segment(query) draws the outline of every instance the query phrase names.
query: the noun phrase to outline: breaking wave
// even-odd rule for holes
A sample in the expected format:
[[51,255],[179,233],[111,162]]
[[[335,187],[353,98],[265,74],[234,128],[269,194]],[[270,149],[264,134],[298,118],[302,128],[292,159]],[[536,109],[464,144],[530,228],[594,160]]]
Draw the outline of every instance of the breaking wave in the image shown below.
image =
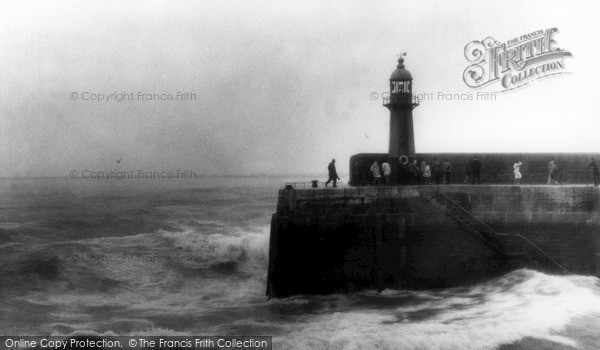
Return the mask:
[[71,195],[73,182],[45,184],[30,180],[18,180],[29,182],[22,186],[30,192],[25,200],[17,183],[0,200],[9,203],[0,224],[0,335],[207,335],[216,334],[274,335],[274,349],[517,349],[541,348],[554,349],[600,349],[598,333],[600,326],[600,281],[594,277],[549,275],[531,270],[517,270],[485,283],[460,288],[431,291],[411,291],[391,290],[317,296],[302,296],[268,300],[265,293],[268,256],[270,216],[276,208],[276,188],[270,185],[217,187],[202,183],[200,188],[181,187],[145,188],[138,183],[119,182],[119,188],[87,188],[87,183],[78,183],[77,196]]

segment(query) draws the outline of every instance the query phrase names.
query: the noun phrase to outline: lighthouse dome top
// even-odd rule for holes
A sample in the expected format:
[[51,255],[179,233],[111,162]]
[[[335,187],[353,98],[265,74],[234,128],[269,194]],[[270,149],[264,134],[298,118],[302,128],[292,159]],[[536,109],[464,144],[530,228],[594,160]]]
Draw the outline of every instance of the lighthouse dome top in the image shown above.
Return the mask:
[[398,60],[398,62],[397,69],[393,72],[389,80],[392,81],[401,81],[412,80],[412,78],[411,73],[407,70],[405,68],[404,64],[404,60],[401,56]]

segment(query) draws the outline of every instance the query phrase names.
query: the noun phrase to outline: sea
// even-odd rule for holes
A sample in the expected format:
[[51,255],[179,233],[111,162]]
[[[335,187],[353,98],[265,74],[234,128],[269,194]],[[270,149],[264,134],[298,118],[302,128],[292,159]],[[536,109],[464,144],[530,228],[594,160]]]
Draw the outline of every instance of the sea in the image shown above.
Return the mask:
[[265,295],[268,258],[270,219],[275,211],[278,191],[288,179],[281,177],[228,177],[204,176],[193,179],[145,179],[101,180],[58,178],[0,179],[0,335],[20,336],[31,335],[272,335],[275,349],[600,349],[600,279],[591,276],[546,274],[533,270],[521,269],[479,284],[453,289],[415,291],[387,289],[381,292],[370,290],[350,294],[304,295],[272,300]]

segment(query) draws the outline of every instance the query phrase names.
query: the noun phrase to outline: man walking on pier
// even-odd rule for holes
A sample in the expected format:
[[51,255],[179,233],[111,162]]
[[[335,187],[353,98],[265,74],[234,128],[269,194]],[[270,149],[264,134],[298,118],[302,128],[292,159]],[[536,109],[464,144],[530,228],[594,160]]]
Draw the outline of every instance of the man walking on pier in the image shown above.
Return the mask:
[[335,159],[332,159],[328,166],[329,178],[325,183],[325,188],[332,180],[333,182],[333,187],[337,187],[337,180],[339,180],[339,177],[336,170],[335,165]]

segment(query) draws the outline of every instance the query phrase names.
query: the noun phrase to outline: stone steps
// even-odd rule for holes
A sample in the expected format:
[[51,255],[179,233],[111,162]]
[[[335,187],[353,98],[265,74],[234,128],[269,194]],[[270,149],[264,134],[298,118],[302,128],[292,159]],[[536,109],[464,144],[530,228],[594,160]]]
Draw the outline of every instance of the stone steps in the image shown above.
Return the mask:
[[438,210],[441,211],[454,222],[458,224],[462,229],[480,238],[485,245],[496,253],[503,256],[505,255],[505,250],[503,246],[496,238],[493,232],[489,232],[489,229],[484,225],[466,212],[458,205],[448,200],[438,193],[427,194],[423,191],[422,199],[427,203]]

